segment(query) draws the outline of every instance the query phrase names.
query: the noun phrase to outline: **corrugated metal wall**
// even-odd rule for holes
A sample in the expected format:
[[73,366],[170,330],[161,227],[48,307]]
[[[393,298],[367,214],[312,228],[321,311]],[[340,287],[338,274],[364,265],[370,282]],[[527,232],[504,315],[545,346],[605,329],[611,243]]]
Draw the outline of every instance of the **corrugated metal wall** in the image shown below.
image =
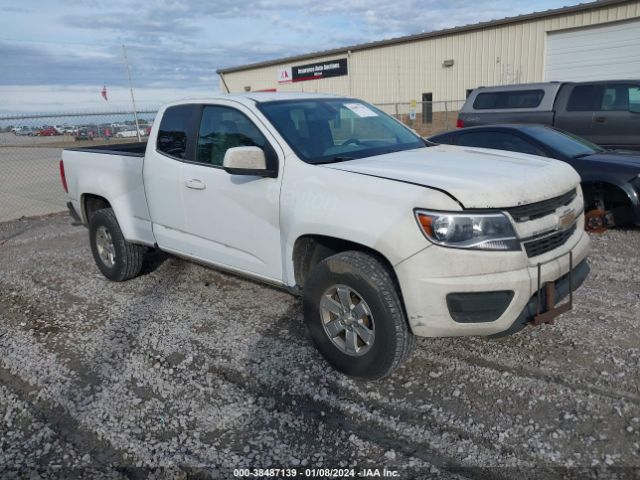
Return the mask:
[[[480,86],[543,81],[546,32],[618,21],[640,17],[640,1],[614,6],[608,6],[577,13],[566,13],[550,17],[428,39],[352,52],[349,56],[349,76],[285,84],[277,84],[278,69],[292,65],[284,64],[225,74],[225,81],[231,92],[243,92],[247,86],[254,90],[276,88],[280,91],[326,92],[353,96],[375,103],[400,102],[414,100],[420,101],[424,92],[432,92],[434,101],[461,99],[465,97],[466,90]],[[339,58],[343,58],[346,54],[296,61],[296,65]],[[454,59],[454,67],[443,68],[442,61]]]

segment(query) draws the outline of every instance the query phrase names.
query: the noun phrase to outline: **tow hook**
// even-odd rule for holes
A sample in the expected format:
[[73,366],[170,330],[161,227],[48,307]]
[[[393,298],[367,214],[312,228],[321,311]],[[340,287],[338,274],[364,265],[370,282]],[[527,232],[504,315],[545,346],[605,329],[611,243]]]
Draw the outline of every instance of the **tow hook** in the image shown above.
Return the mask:
[[596,208],[585,213],[585,231],[592,233],[602,233],[616,224],[611,213],[600,208]]
[[536,314],[533,319],[533,324],[536,326],[547,323],[553,325],[555,318],[573,308],[573,252],[569,251],[569,270],[568,274],[569,282],[569,301],[559,306],[555,305],[555,282],[548,282],[544,285],[545,289],[545,301],[544,312],[541,303],[542,286],[541,283],[541,263],[537,264],[537,301]]

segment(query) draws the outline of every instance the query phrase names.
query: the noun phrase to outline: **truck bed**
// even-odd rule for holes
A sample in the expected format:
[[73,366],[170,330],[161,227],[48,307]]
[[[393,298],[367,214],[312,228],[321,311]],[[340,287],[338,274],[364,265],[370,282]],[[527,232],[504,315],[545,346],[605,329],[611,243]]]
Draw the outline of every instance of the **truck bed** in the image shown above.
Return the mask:
[[144,157],[147,141],[133,143],[133,142],[117,144],[93,146],[88,147],[70,148],[64,150],[71,151],[117,155],[124,156]]
[[[83,194],[104,199],[114,210],[121,228],[126,234],[128,239],[144,244],[153,244],[153,235],[151,231],[151,224],[145,196],[143,177],[143,170],[146,142],[94,146],[90,147],[63,149],[62,160],[68,187],[68,195],[74,209],[82,216],[85,208]],[[85,223],[87,218],[83,216]]]

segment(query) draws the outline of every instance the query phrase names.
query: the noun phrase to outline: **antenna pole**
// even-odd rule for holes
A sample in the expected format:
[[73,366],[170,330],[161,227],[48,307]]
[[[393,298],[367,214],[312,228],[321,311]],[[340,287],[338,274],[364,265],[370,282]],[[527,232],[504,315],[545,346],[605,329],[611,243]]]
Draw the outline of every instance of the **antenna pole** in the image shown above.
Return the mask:
[[132,81],[130,68],[127,53],[126,46],[123,44],[122,46],[125,63],[127,70],[131,99],[133,107],[133,112],[135,121],[137,138],[139,142],[142,142],[141,138],[138,118],[134,95],[132,85]]

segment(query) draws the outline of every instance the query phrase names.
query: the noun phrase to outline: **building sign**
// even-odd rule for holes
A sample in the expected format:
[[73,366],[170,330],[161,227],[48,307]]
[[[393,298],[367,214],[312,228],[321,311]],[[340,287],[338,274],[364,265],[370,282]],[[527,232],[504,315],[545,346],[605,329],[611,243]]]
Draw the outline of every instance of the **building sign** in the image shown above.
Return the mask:
[[346,58],[297,66],[278,69],[278,83],[298,82],[332,77],[343,76],[348,74]]
[[343,59],[332,60],[299,66],[292,66],[292,81],[296,82],[348,75],[347,74],[347,58],[341,58]]
[[290,67],[286,67],[278,70],[278,83],[290,83],[292,80],[292,68]]
[[412,122],[413,121],[416,119],[416,108],[417,104],[416,100],[411,100],[410,105],[409,118]]

